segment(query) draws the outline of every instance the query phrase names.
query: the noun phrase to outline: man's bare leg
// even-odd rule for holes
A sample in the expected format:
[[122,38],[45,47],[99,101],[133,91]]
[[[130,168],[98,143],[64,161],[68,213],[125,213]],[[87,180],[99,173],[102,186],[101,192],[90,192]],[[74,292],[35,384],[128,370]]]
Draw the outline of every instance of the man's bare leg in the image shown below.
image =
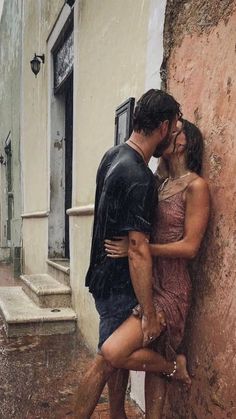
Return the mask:
[[107,361],[101,355],[97,355],[83,378],[80,383],[78,391],[78,395],[75,408],[74,415],[74,419],[90,419],[91,416],[99,400],[100,396],[107,381],[115,371]]
[[109,394],[110,416],[111,419],[127,419],[125,412],[125,400],[127,385],[128,384],[129,370],[120,369],[115,371],[109,379],[108,384]]
[[146,412],[145,419],[162,419],[163,415],[163,410],[166,396],[167,386],[166,380],[159,375],[151,372],[147,372],[145,378],[145,400]]

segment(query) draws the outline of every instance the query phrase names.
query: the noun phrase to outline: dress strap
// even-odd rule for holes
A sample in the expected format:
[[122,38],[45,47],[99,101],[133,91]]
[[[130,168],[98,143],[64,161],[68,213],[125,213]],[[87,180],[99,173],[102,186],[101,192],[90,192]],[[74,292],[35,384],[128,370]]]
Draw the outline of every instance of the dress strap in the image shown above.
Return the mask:
[[190,172],[189,175],[184,178],[174,179],[176,180],[170,180],[167,178],[162,184],[159,189],[159,201],[160,201],[164,200],[181,192],[184,192],[188,187],[191,182],[198,178],[198,176],[196,173]]

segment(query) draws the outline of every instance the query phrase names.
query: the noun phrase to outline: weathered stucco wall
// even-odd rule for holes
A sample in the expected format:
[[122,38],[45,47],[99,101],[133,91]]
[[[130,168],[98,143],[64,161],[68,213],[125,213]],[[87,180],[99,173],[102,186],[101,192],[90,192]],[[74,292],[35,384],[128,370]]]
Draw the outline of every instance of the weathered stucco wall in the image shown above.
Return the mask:
[[167,63],[167,88],[181,103],[185,117],[196,123],[201,129],[205,137],[204,175],[209,181],[212,205],[211,218],[207,234],[200,255],[193,268],[194,299],[187,330],[186,343],[190,368],[195,375],[191,392],[187,395],[176,385],[172,385],[166,415],[167,419],[201,419],[206,418],[223,419],[236,417],[236,380],[235,376],[236,362],[235,358],[236,348],[235,320],[236,312],[235,254],[236,248],[236,188],[235,184],[236,166],[235,122],[236,118],[236,84],[235,79],[236,57],[236,13],[234,1],[216,1],[191,0],[187,1],[167,1],[167,8],[165,28],[165,51]]

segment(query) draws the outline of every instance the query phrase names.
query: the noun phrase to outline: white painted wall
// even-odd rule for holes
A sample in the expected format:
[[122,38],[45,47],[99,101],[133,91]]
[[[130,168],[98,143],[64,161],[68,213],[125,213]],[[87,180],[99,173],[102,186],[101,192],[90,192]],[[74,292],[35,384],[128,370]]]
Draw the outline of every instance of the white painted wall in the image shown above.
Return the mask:
[[[160,88],[161,86],[160,69],[163,58],[163,34],[166,5],[166,0],[150,0],[150,11],[148,29],[147,55],[146,58],[146,71],[145,90],[152,88]],[[145,411],[144,388],[144,378],[145,374],[141,372],[131,372],[131,396],[140,406]],[[149,164],[151,170],[155,171],[157,164],[157,159],[152,158]]]
[[[103,155],[114,143],[114,120],[116,107],[130,97],[139,98],[145,89],[146,71],[146,58],[150,0],[102,0],[102,7],[97,8],[97,0],[85,1],[76,0],[75,4],[74,21],[74,86],[73,173],[73,207],[82,207],[93,204],[95,189],[97,168]],[[92,297],[84,285],[86,272],[88,268],[91,243],[92,216],[85,216],[75,215],[70,217],[70,262],[71,272],[70,276],[73,300],[73,306],[78,314],[78,324],[87,344],[92,349],[96,351],[98,327],[98,318]]]
[[[165,16],[166,4],[166,0],[150,0],[150,15],[148,29],[147,59],[146,64],[146,75],[145,90],[152,88],[161,88],[160,68],[162,63],[163,57],[163,33]],[[157,159],[152,158],[149,164],[150,168],[155,171],[157,164]]]
[[[1,99],[0,106],[0,152],[6,161],[6,155],[4,150],[6,138],[9,144],[11,140],[11,149],[12,153],[11,162],[11,191],[8,191],[8,187],[7,176],[8,171],[7,166],[1,165],[0,170],[0,204],[1,208],[0,213],[0,247],[11,247],[13,252],[13,247],[19,247],[21,242],[21,207],[22,203],[21,184],[21,166],[19,149],[20,145],[20,83],[22,47],[21,41],[22,21],[21,17],[22,9],[22,4],[17,0],[12,0],[9,2],[0,1],[0,95]],[[8,206],[8,192],[14,193],[11,200],[13,210],[11,220],[11,240],[7,240]]]
[[4,0],[0,0],[0,22],[1,20],[2,12],[3,8]]
[[[23,1],[23,10],[22,23],[23,27],[22,40],[23,45],[22,52],[21,102],[21,151],[23,202],[22,214],[42,213],[41,218],[23,218],[23,239],[24,273],[28,274],[47,273],[48,241],[48,219],[47,214],[50,207],[50,185],[49,170],[50,148],[49,133],[51,129],[48,109],[48,105],[50,97],[48,92],[49,84],[50,60],[48,56],[48,40],[51,32],[60,15],[65,0],[52,0],[47,2],[43,1]],[[45,61],[36,79],[32,72],[29,63],[35,53],[40,54],[45,54]]]

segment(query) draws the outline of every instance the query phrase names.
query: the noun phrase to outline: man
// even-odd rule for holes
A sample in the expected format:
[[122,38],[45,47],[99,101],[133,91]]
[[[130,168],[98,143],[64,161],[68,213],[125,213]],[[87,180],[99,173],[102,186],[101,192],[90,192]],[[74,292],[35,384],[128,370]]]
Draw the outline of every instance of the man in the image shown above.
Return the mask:
[[[111,149],[104,156],[100,164],[97,175],[97,181],[94,224],[90,265],[86,278],[86,283],[95,300],[96,307],[100,317],[99,336],[99,349],[108,337],[130,316],[137,303],[141,305],[144,313],[142,321],[143,339],[143,345],[146,345],[160,333],[152,298],[152,260],[149,249],[148,242],[151,227],[155,196],[155,178],[147,164],[152,156],[159,157],[168,146],[180,114],[180,107],[173,97],[162,91],[151,89],[140,98],[135,109],[133,120],[133,133],[127,142]],[[76,419],[86,419],[90,418],[105,384],[108,380],[111,419],[126,419],[124,403],[129,371],[113,369],[104,359],[99,352],[80,386],[76,407]],[[129,258],[114,259],[107,257],[104,246],[104,239],[128,235],[129,241]]]

